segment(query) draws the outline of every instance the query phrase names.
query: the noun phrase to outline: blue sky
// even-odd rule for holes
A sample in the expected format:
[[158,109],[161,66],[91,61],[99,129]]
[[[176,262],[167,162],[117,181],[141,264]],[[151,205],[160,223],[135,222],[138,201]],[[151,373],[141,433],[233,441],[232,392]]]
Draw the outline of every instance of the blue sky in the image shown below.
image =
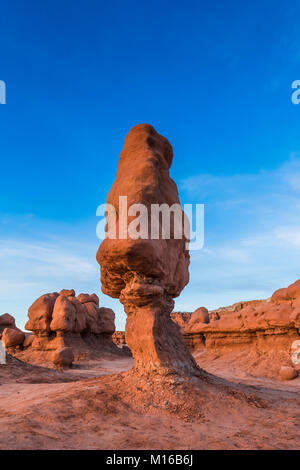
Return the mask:
[[[95,256],[99,241],[96,236],[96,207],[104,201],[114,179],[119,155],[125,135],[134,124],[148,122],[169,139],[174,149],[174,158],[171,175],[178,184],[182,203],[205,203],[205,244],[203,250],[191,254],[191,281],[176,302],[176,309],[191,311],[202,305],[213,308],[240,300],[267,297],[277,288],[289,284],[300,277],[300,146],[299,139],[300,107],[291,103],[292,82],[300,78],[299,1],[185,1],[153,0],[149,2],[127,1],[12,1],[1,4],[0,28],[1,50],[0,77],[7,85],[7,105],[0,105],[1,165],[0,203],[0,313],[8,312],[16,316],[19,325],[24,326],[29,305],[42,293],[68,288],[100,294],[99,271]],[[126,318],[119,302],[101,294],[101,305],[112,306],[117,314],[117,327],[122,329]]]

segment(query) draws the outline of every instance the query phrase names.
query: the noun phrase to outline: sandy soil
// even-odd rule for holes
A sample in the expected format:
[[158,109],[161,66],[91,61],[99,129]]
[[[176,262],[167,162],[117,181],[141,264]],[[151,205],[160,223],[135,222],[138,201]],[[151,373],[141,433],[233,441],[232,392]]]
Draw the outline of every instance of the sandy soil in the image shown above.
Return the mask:
[[0,449],[296,449],[300,447],[300,377],[290,382],[281,382],[274,379],[256,376],[251,372],[244,372],[232,366],[233,359],[221,358],[215,354],[197,353],[196,359],[205,369],[219,378],[204,372],[201,378],[194,378],[192,382],[172,377],[164,378],[156,376],[150,380],[146,377],[133,377],[131,372],[122,373],[132,367],[133,359],[107,357],[100,360],[77,364],[71,370],[62,372],[27,364],[10,357],[7,366],[0,366]]

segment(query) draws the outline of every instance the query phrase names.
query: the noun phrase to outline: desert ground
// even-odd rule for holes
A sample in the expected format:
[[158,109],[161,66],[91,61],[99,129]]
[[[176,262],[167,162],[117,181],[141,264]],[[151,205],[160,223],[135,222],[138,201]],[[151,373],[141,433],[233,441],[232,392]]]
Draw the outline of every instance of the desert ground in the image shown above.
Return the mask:
[[0,366],[0,435],[1,449],[298,449],[300,444],[300,395],[300,377],[288,382],[254,375],[250,356],[248,372],[237,364],[247,362],[246,354],[236,353],[239,357],[200,351],[195,354],[197,364],[211,374],[205,374],[203,381],[195,382],[190,393],[191,384],[171,379],[167,390],[158,378],[154,384],[149,382],[149,388],[126,373],[134,365],[131,357],[117,357],[108,355],[98,360],[75,363],[71,369],[61,371],[25,363],[14,357],[8,357],[7,365]]

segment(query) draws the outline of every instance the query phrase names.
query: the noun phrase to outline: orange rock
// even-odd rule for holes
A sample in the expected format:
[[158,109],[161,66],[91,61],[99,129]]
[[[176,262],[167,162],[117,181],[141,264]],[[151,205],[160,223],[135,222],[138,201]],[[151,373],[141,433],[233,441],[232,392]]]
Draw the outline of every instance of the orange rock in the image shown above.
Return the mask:
[[15,320],[14,317],[7,313],[0,315],[0,335],[4,330],[6,328],[16,328]]
[[86,321],[87,331],[88,331],[95,334],[100,334],[100,330],[98,324],[98,318],[99,314],[98,311],[99,309],[94,302],[88,302],[84,304],[84,306],[87,312]]
[[293,367],[289,366],[282,366],[280,370],[280,376],[281,380],[291,380],[297,377],[297,372]]
[[75,308],[74,324],[73,325],[72,331],[76,333],[80,333],[85,330],[86,326],[86,322],[87,312],[83,304],[75,297],[71,297],[71,296],[67,298],[72,304]]
[[[116,178],[107,198],[107,202],[115,207],[117,216],[117,239],[106,238],[101,244],[97,254],[97,259],[101,267],[102,292],[112,297],[120,299],[128,316],[126,326],[126,340],[134,356],[136,370],[148,371],[159,370],[169,370],[188,373],[197,373],[198,369],[194,360],[183,343],[178,325],[173,322],[170,317],[174,304],[173,298],[178,296],[189,280],[189,253],[186,247],[187,238],[174,239],[174,224],[171,224],[170,239],[164,239],[160,236],[156,239],[151,239],[151,204],[161,204],[166,203],[169,207],[176,203],[181,211],[176,183],[168,176],[173,156],[172,148],[167,139],[160,135],[149,124],[141,124],[132,128],[126,137],[119,161]],[[127,196],[127,207],[137,203],[142,204],[148,208],[148,238],[142,239],[122,238],[118,226],[120,214],[119,196]],[[134,218],[128,216],[128,223],[132,222]],[[161,234],[161,222],[157,222]]]
[[23,344],[23,348],[27,348],[31,346],[34,339],[34,335],[32,334],[27,334],[25,337]]
[[189,324],[192,325],[195,323],[199,322],[204,323],[209,323],[210,319],[208,311],[205,307],[201,307],[197,309],[192,313],[191,318]]
[[48,333],[50,332],[50,325],[52,318],[52,313],[55,302],[58,296],[57,292],[52,294],[47,294],[43,295],[36,300],[31,306],[28,311],[28,315],[29,319],[25,326],[26,330]]
[[60,291],[59,295],[62,295],[68,297],[75,297],[75,293],[74,289],[66,290],[68,289],[64,289]]
[[289,320],[293,326],[294,325],[296,328],[300,328],[300,307],[296,307],[298,308],[293,309],[291,314],[290,315]]
[[277,290],[273,293],[273,294],[271,298],[271,302],[275,303],[283,301],[287,301],[289,300],[287,294],[287,288],[281,288]]
[[292,299],[296,299],[300,297],[300,280],[297,280],[297,281],[290,285],[287,289],[287,294],[288,298]]
[[56,300],[54,306],[52,316],[52,320],[50,324],[50,329],[53,331],[71,332],[74,331],[75,325],[76,311],[75,307],[68,297],[64,295],[59,295]]
[[102,307],[98,309],[98,323],[97,321],[99,332],[102,334],[112,335],[115,331],[115,325],[114,321],[115,319],[115,315],[112,309]]
[[6,328],[3,332],[1,340],[3,341],[6,348],[18,346],[22,344],[25,338],[25,334],[20,330],[16,328]]
[[97,295],[95,294],[93,294],[91,295],[82,293],[78,295],[77,298],[82,304],[84,304],[88,302],[92,302],[99,306],[99,299]]
[[74,355],[72,349],[69,347],[64,347],[53,352],[52,357],[52,361],[55,366],[61,368],[66,368],[71,367],[72,364],[74,360]]

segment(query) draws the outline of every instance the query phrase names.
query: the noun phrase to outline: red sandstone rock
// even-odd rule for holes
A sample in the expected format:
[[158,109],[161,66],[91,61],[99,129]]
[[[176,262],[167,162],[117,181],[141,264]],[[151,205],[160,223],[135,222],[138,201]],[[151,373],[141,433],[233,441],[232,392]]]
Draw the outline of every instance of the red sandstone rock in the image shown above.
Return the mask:
[[[198,369],[194,360],[182,342],[179,327],[169,318],[174,304],[173,298],[178,296],[188,281],[189,252],[186,248],[186,238],[174,239],[174,223],[171,227],[169,239],[151,239],[150,228],[151,204],[180,204],[176,185],[169,175],[169,170],[173,156],[172,148],[168,140],[157,133],[152,126],[145,124],[134,126],[126,137],[120,157],[116,178],[107,198],[107,202],[115,207],[117,215],[117,240],[106,238],[101,244],[97,254],[97,259],[101,267],[102,291],[106,294],[120,299],[128,316],[126,326],[126,340],[133,353],[136,370],[169,370],[190,373],[198,373]],[[120,215],[119,196],[127,196],[128,207],[139,202],[148,208],[148,239],[133,239],[129,237],[123,239],[119,232],[118,224]],[[128,224],[135,219],[128,216]]]
[[126,345],[125,332],[126,331],[115,331],[113,335],[112,334],[112,338],[115,344],[122,346],[122,345]]
[[3,341],[6,348],[18,346],[22,344],[25,338],[25,334],[20,330],[16,328],[6,328],[3,332],[1,340]]
[[288,298],[293,300],[299,298],[300,296],[300,280],[297,280],[297,281],[290,285],[287,289],[287,296]]
[[112,309],[102,307],[98,309],[98,320],[97,325],[98,323],[99,332],[103,334],[112,335],[115,331],[115,325],[114,321],[115,319],[115,315]]
[[290,359],[290,349],[293,342],[300,339],[299,329],[300,325],[300,307],[295,306],[296,302],[300,301],[299,292],[300,283],[297,281],[287,288],[276,290],[270,300],[249,302],[243,302],[235,304],[236,308],[229,307],[218,309],[220,318],[210,316],[210,322],[205,325],[202,321],[188,322],[182,330],[186,343],[193,348],[203,349],[203,342],[207,349],[225,349],[230,352],[235,348],[240,350],[253,348],[257,352],[277,351],[279,357]]
[[205,307],[201,307],[197,309],[192,313],[191,318],[189,322],[189,325],[192,325],[197,322],[205,323],[209,323],[210,319],[208,311]]
[[296,327],[296,328],[300,328],[300,307],[298,307],[293,310],[292,311],[289,318],[290,323]]
[[68,289],[64,289],[60,291],[59,295],[62,295],[68,297],[75,297],[75,293],[74,289],[66,290]]
[[82,304],[84,304],[88,302],[92,302],[99,306],[99,299],[97,295],[95,294],[93,294],[91,295],[82,293],[78,295],[77,298]]
[[52,361],[55,366],[60,368],[64,368],[71,367],[72,364],[74,360],[74,355],[72,349],[69,347],[64,347],[64,348],[54,351],[52,355]]
[[74,324],[73,325],[72,331],[76,333],[80,333],[84,331],[86,327],[86,321],[87,313],[85,308],[83,304],[75,297],[68,297],[68,299],[72,304],[75,308]]
[[29,319],[25,326],[27,330],[35,331],[46,334],[50,332],[50,325],[52,318],[52,313],[55,301],[58,296],[57,292],[52,294],[47,294],[43,295],[36,300],[31,306],[28,311],[28,315]]
[[277,290],[276,290],[273,294],[271,298],[271,302],[276,303],[284,301],[288,301],[287,292],[287,288],[281,288]]
[[50,324],[50,329],[53,331],[70,332],[74,331],[75,325],[76,309],[72,302],[64,295],[59,295],[56,300],[54,306],[52,316],[52,320]]
[[15,320],[14,317],[7,313],[0,315],[0,335],[4,330],[6,328],[16,328]]
[[84,304],[84,306],[87,312],[86,323],[87,327],[87,331],[97,334],[100,334],[100,331],[98,327],[98,308],[94,302],[88,302]]
[[176,323],[177,323],[180,328],[183,329],[191,319],[191,313],[185,312],[172,312],[171,315],[172,320]]
[[31,346],[34,339],[34,335],[32,334],[27,334],[25,337],[23,344],[23,348],[27,348]]
[[287,366],[282,366],[280,370],[280,376],[281,380],[291,380],[297,377],[297,372],[293,367]]
[[98,357],[101,352],[115,353],[121,355],[127,355],[124,348],[123,354],[115,345],[112,340],[112,334],[115,328],[114,323],[114,313],[112,310],[98,307],[99,299],[97,295],[82,294],[75,298],[75,290],[61,290],[68,295],[54,293],[41,296],[29,309],[30,318],[25,327],[33,331],[33,335],[27,336],[23,344],[23,347],[28,355],[35,353],[35,358],[38,357],[38,351],[46,352],[41,357],[50,359],[50,354],[55,350],[61,349],[65,347],[72,347],[77,359]]

